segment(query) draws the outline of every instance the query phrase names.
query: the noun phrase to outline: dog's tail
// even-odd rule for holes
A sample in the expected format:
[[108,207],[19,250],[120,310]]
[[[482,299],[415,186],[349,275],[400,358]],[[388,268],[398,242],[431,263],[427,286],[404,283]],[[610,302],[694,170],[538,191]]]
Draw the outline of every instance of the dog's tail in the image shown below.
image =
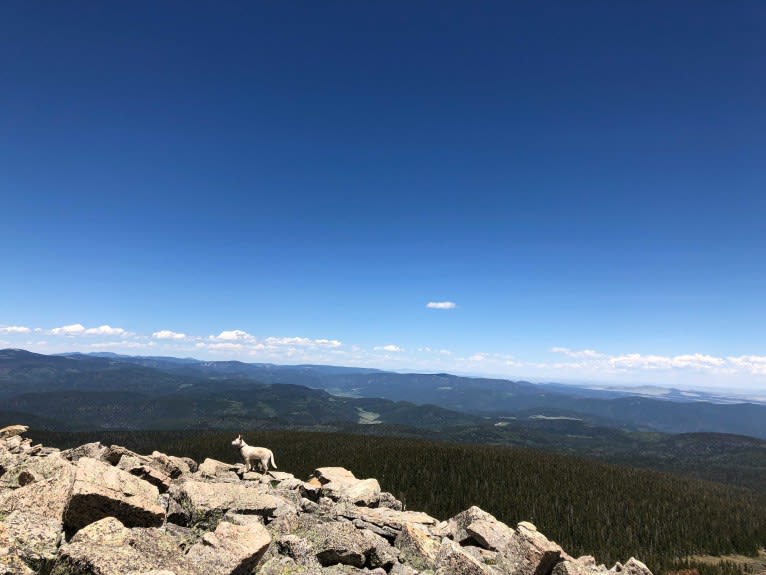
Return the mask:
[[270,461],[274,468],[277,469],[277,465],[276,465],[274,457],[273,452],[270,451]]

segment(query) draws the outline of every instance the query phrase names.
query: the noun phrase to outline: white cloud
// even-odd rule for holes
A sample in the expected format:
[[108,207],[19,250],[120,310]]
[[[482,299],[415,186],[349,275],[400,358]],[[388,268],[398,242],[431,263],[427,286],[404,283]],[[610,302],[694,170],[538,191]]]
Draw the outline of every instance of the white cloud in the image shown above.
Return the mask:
[[404,351],[404,349],[394,344],[386,344],[388,345],[374,347],[374,350],[381,351],[396,352],[400,352]]
[[725,367],[725,359],[698,353],[673,356],[651,355],[644,355],[636,353],[630,353],[617,356],[613,356],[608,359],[609,364],[618,370],[631,369],[659,370],[680,369],[687,369],[702,370]]
[[432,309],[453,309],[457,307],[455,302],[449,301],[439,301],[437,302],[428,302],[426,305],[427,308]]
[[223,331],[217,336],[211,336],[208,338],[214,340],[231,341],[255,341],[255,337],[245,331],[241,330],[230,330],[228,331]]
[[232,342],[221,342],[215,343],[207,344],[207,348],[211,350],[238,350],[243,349],[244,346],[240,343]]
[[268,346],[291,346],[314,347],[323,347],[336,348],[341,346],[342,344],[339,340],[323,339],[313,339],[302,337],[267,337],[263,342]]
[[111,336],[116,335],[126,335],[126,330],[118,327],[114,328],[108,325],[103,325],[93,328],[85,329],[83,333],[87,335],[107,335]]
[[83,325],[78,323],[79,324],[72,324],[51,329],[50,333],[54,335],[76,335],[83,334],[86,329]]
[[597,358],[602,357],[605,355],[594,350],[589,349],[581,350],[574,350],[569,348],[563,347],[552,347],[549,351],[556,353],[562,353],[570,357],[581,358]]
[[127,336],[132,335],[124,329],[119,327],[114,327],[105,324],[97,327],[89,328],[85,328],[81,323],[76,323],[54,328],[48,332],[53,335],[59,335],[76,336],[80,335],[113,336]]
[[187,338],[186,334],[172,331],[170,330],[160,330],[152,333],[152,337],[156,339],[164,339],[179,340]]
[[766,375],[766,356],[745,355],[735,357],[731,356],[726,358],[728,363],[739,369],[744,370],[752,374],[762,375]]
[[472,355],[468,358],[470,361],[479,362],[483,361],[488,358],[488,354],[480,352],[481,353],[476,353]]
[[32,330],[25,326],[7,326],[5,327],[0,327],[0,333],[5,333],[9,334],[12,333],[21,334],[28,333]]

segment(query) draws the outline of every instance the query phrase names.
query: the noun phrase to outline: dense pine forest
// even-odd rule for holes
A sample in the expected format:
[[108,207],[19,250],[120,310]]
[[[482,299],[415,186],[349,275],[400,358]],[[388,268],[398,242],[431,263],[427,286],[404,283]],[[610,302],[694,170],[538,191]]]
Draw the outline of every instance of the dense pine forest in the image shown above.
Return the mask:
[[[756,554],[766,543],[766,497],[761,493],[694,479],[528,449],[334,433],[261,430],[243,434],[250,445],[265,445],[274,450],[279,468],[304,479],[318,466],[344,466],[360,477],[376,477],[385,491],[391,491],[409,507],[443,519],[475,504],[511,525],[523,520],[534,522],[543,532],[573,554],[591,554],[609,566],[620,558],[635,556],[645,561],[656,574],[694,566],[702,573],[736,572],[732,565],[714,568],[684,560],[693,555]],[[200,461],[207,457],[233,462],[239,459],[238,450],[230,445],[233,433],[188,431],[180,432],[160,431],[55,433],[36,431],[33,438],[44,443],[63,448],[97,440],[107,444],[119,444],[145,454],[157,449],[170,454],[190,456]]]

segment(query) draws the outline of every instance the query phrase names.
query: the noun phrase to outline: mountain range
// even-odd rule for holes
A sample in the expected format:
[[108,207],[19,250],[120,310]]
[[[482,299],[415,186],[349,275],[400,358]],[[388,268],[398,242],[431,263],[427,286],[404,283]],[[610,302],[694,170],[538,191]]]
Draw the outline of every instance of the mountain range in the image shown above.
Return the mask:
[[222,361],[204,361],[187,358],[130,356],[111,354],[84,354],[44,355],[17,349],[0,350],[0,412],[39,421],[45,428],[72,429],[99,428],[227,428],[277,426],[321,426],[345,424],[403,426],[436,430],[457,426],[481,428],[487,433],[523,427],[569,428],[574,432],[583,427],[672,433],[711,432],[746,435],[766,440],[766,405],[750,402],[714,402],[718,395],[690,397],[677,391],[654,397],[635,395],[628,390],[606,389],[438,374],[407,374],[368,369],[313,365],[293,366]]

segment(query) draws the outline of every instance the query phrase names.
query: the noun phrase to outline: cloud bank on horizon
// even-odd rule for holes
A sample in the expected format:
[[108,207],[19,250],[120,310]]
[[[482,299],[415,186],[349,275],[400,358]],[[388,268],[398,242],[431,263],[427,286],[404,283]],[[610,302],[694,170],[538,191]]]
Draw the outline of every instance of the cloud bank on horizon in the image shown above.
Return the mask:
[[196,335],[165,329],[143,334],[105,324],[88,328],[80,322],[49,328],[14,325],[0,326],[0,347],[18,347],[41,353],[86,352],[109,351],[126,354],[191,356],[203,359],[230,359],[252,362],[333,364],[409,371],[440,371],[500,377],[523,377],[564,381],[569,380],[621,383],[649,382],[660,385],[669,384],[690,388],[715,386],[721,388],[733,383],[742,388],[754,388],[766,383],[766,355],[736,355],[718,356],[696,352],[674,355],[633,353],[606,353],[595,350],[555,346],[541,352],[542,358],[520,358],[510,354],[482,351],[463,351],[423,346],[411,350],[391,342],[366,347],[329,338],[257,336],[243,329],[222,330],[216,334]]

